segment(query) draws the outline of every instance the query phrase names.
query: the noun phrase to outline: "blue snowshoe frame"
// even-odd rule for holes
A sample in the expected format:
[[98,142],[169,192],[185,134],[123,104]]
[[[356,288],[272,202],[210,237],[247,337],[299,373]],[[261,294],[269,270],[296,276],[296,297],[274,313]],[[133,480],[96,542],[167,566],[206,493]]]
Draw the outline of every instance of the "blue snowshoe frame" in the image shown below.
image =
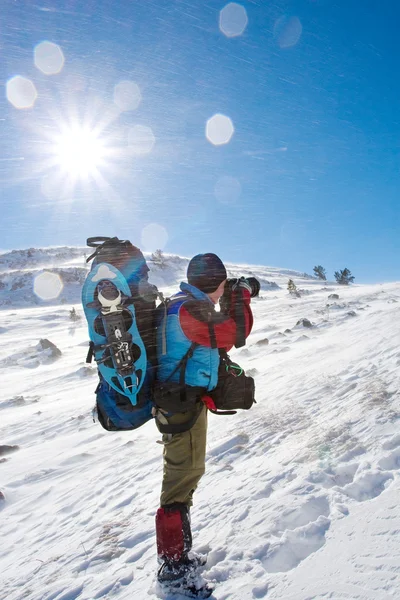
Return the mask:
[[[100,317],[103,322],[104,330],[107,331],[106,323],[107,315],[103,315],[93,304],[96,304],[96,288],[102,282],[111,282],[127,300],[131,297],[131,292],[125,277],[119,270],[109,263],[101,262],[93,267],[87,277],[82,290],[82,302],[89,329],[89,335],[94,345],[94,356],[103,381],[117,392],[127,397],[134,407],[138,402],[137,396],[143,384],[146,375],[147,363],[146,350],[136,324],[135,309],[133,302],[123,304],[123,309],[131,314],[132,323],[126,331],[131,337],[131,343],[139,348],[140,354],[132,363],[131,373],[123,374],[114,367],[107,366],[104,361],[108,354],[107,343],[107,337],[95,331],[95,320]],[[136,373],[140,373],[139,379]]]

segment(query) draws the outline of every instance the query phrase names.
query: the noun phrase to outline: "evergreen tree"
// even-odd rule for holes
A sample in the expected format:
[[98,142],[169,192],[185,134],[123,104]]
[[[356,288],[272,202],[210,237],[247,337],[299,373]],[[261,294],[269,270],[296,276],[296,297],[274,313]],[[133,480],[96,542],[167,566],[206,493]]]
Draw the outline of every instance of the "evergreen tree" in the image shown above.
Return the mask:
[[322,280],[326,281],[326,273],[325,268],[320,265],[313,267],[313,269],[314,273],[317,278]]
[[161,249],[157,249],[156,251],[152,253],[151,257],[151,261],[155,264],[163,268],[166,266],[166,260],[164,255]]
[[353,282],[355,278],[351,273],[350,269],[345,268],[345,269],[339,271],[335,271],[334,275],[337,282],[341,285],[349,285],[349,283],[353,283]]
[[297,287],[292,279],[289,279],[288,282],[287,288],[289,293],[293,296],[298,297],[300,297],[300,293],[298,292]]
[[80,316],[76,311],[74,307],[71,310],[70,308],[69,317],[72,321],[76,321],[80,320],[81,317]]

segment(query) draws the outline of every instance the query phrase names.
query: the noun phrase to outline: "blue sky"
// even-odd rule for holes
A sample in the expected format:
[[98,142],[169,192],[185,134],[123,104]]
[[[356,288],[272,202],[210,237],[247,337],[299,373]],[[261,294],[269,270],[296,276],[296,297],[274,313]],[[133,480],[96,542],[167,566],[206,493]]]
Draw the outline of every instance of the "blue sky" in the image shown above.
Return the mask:
[[[212,250],[226,260],[295,268],[310,273],[315,264],[322,264],[332,278],[334,270],[349,267],[359,283],[399,280],[400,98],[398,28],[400,9],[393,4],[316,0],[266,2],[262,0],[240,2],[247,12],[248,24],[241,36],[228,38],[219,30],[219,14],[227,2],[183,0],[110,1],[43,0],[38,3],[3,1],[2,10],[0,75],[3,85],[17,74],[34,83],[38,96],[32,108],[16,109],[3,93],[0,103],[0,165],[1,197],[0,245],[1,249],[58,244],[84,244],[88,235],[117,235],[152,250],[162,245],[165,251],[188,255]],[[62,130],[87,124],[98,129],[108,152],[98,169],[99,177],[74,177],[52,159],[53,139]],[[45,75],[34,65],[34,48],[45,39],[60,46],[66,61],[59,74]],[[229,117],[236,129],[229,143],[215,147],[205,136],[206,121],[218,112]],[[141,101],[135,110],[117,110],[114,87],[122,81],[134,82],[140,89]],[[150,153],[137,155],[129,147],[129,133],[135,125],[150,127],[156,140]],[[235,194],[217,195],[233,180]],[[51,194],[44,193],[44,181],[51,181]]]

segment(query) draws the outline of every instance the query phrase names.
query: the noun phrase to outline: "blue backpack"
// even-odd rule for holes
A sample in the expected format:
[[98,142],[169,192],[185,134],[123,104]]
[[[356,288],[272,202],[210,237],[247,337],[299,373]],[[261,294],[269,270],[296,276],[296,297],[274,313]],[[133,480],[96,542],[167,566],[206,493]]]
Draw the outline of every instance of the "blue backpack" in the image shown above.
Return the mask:
[[91,362],[93,356],[97,363],[100,381],[96,389],[96,408],[99,422],[107,431],[131,430],[137,428],[153,418],[152,390],[155,376],[156,358],[156,298],[162,296],[155,287],[148,282],[148,274],[149,270],[142,252],[128,241],[105,237],[96,237],[87,239],[87,245],[96,249],[86,262],[94,260],[82,290],[82,304],[88,324],[90,343],[87,362]]

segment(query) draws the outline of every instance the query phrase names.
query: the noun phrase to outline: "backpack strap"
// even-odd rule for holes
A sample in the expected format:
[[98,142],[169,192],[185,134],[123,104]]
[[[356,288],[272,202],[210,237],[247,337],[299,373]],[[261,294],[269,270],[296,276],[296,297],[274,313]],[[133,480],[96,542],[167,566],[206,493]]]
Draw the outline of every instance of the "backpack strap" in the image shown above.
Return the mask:
[[[177,433],[181,433],[187,431],[193,427],[197,420],[203,407],[203,403],[199,402],[191,418],[183,423],[179,424],[170,424],[164,414],[159,408],[155,407],[155,416],[158,422],[157,426],[161,434],[168,434],[172,435]],[[189,359],[192,356],[195,349],[198,344],[193,342],[188,350],[166,380],[167,383],[179,369],[180,373],[179,385],[180,391],[180,399],[183,404],[186,400],[186,388],[185,379],[187,363]]]
[[[189,299],[187,295],[182,295],[171,298],[164,298],[162,294],[159,291],[159,297],[161,301],[160,305],[156,308],[159,313],[162,309],[163,314],[160,318],[159,322],[162,322],[162,333],[161,352],[164,357],[167,352],[166,333],[168,309],[171,304],[180,301]],[[175,373],[174,371],[170,378]]]
[[98,253],[101,248],[105,242],[109,242],[111,241],[118,244],[120,240],[117,237],[111,238],[107,236],[97,236],[88,238],[87,239],[87,246],[95,248],[95,251],[85,260],[88,264]]
[[212,349],[216,349],[217,347],[217,343],[214,325],[212,321],[211,320],[211,313],[209,313],[208,323],[208,327],[210,340],[211,347]]
[[216,415],[220,415],[224,416],[229,415],[233,415],[237,414],[237,411],[235,410],[221,410],[208,408],[208,410],[212,413]]
[[234,313],[234,318],[236,325],[236,334],[235,347],[239,348],[244,346],[246,342],[246,337],[245,332],[246,330],[245,323],[244,304],[241,302],[235,302],[233,307]]
[[89,342],[89,347],[86,359],[86,363],[89,364],[91,363],[94,355],[94,342],[92,341]]
[[178,363],[172,373],[170,373],[165,381],[170,381],[175,374],[180,368],[179,381],[179,385],[184,388],[185,382],[186,369],[189,358],[192,358],[193,353],[199,344],[196,342],[192,342],[188,351],[184,355]]

